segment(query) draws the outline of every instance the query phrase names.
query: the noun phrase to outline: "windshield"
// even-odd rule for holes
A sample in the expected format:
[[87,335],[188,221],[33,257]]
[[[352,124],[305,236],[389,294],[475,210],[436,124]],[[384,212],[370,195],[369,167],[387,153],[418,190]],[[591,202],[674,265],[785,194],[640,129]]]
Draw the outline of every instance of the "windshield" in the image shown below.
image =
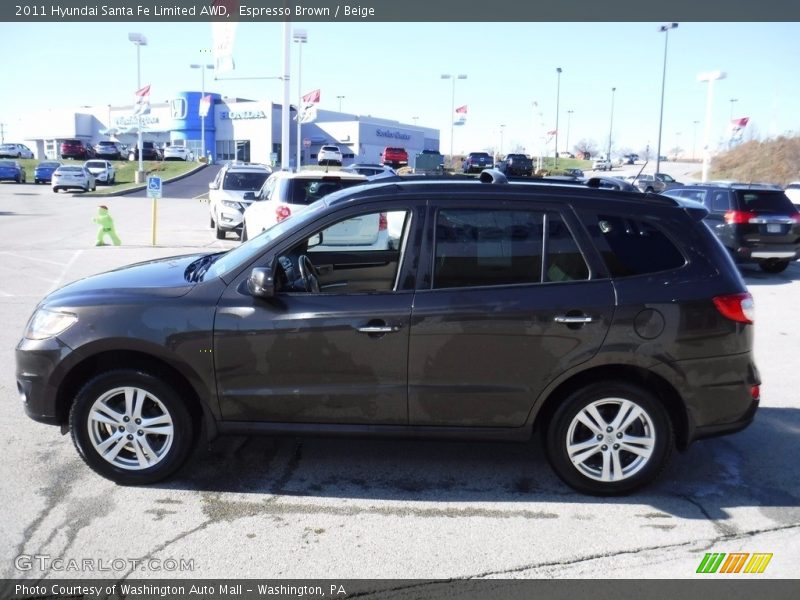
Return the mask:
[[60,166],[60,163],[56,162],[43,162],[38,165],[38,167],[47,168],[56,168]]
[[222,186],[222,190],[249,191],[258,191],[270,174],[266,172],[227,172],[224,178]]
[[252,261],[272,242],[288,232],[301,227],[315,218],[318,212],[325,208],[326,204],[319,200],[300,213],[296,213],[270,227],[260,234],[223,255],[210,266],[207,272],[208,276],[221,277],[242,265]]
[[103,161],[89,161],[84,165],[88,168],[105,168],[107,164]]
[[364,183],[363,179],[342,179],[335,177],[323,177],[322,181],[318,179],[302,178],[283,179],[278,182],[276,191],[270,196],[270,200],[275,200],[291,204],[310,205],[324,196],[339,190]]
[[5,167],[13,167],[17,165],[12,161],[6,160],[0,160],[0,166]]

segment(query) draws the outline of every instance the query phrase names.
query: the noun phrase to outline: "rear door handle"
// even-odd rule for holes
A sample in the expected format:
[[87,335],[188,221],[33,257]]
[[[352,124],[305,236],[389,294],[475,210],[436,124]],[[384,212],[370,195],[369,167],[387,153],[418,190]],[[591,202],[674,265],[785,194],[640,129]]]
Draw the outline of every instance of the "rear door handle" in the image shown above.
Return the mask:
[[554,318],[554,321],[558,323],[569,324],[582,324],[594,322],[594,318],[590,316],[573,316],[559,315]]

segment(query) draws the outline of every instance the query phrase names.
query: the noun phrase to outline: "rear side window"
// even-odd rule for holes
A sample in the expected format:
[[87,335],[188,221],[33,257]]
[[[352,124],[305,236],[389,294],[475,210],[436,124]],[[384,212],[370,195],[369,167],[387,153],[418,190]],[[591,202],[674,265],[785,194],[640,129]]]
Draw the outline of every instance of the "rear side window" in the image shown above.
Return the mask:
[[717,212],[726,212],[731,209],[729,193],[727,190],[716,190],[709,193],[709,200],[707,205],[710,210]]
[[[588,268],[569,230],[557,214],[538,211],[504,210],[447,209],[439,212],[437,218],[434,263],[434,288],[477,287],[564,281],[589,278]],[[547,259],[543,261],[544,249],[548,249]]]
[[679,268],[685,264],[685,258],[667,235],[652,222],[625,216],[598,214],[586,222],[591,235],[602,255],[612,277],[625,277],[652,273]]

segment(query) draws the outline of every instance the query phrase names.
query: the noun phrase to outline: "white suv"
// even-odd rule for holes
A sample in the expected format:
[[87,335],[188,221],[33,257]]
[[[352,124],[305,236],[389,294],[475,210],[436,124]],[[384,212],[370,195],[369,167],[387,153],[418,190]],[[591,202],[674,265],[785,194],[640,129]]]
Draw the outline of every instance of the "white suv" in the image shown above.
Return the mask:
[[592,166],[592,170],[612,170],[612,164],[610,160],[605,158],[598,158],[593,161]]
[[340,148],[334,145],[323,145],[318,152],[318,165],[337,165],[341,166],[343,157]]
[[[253,199],[244,214],[242,237],[243,241],[253,237],[292,215],[306,210],[310,204],[329,194],[347,187],[361,184],[367,181],[366,176],[338,170],[334,172],[312,171],[301,171],[296,173],[281,171],[272,174],[258,193],[252,195]],[[379,220],[376,215],[369,223],[365,218],[356,223],[355,219],[344,222],[349,226],[329,233],[321,245],[340,245],[373,246],[380,249],[387,249],[390,245],[387,219],[384,213]]]
[[213,182],[209,183],[209,196],[210,226],[216,229],[216,239],[225,239],[228,232],[232,231],[240,233],[243,221],[243,213],[252,200],[243,198],[247,192],[252,193],[259,190],[272,172],[271,168],[263,164],[232,162],[222,168]]

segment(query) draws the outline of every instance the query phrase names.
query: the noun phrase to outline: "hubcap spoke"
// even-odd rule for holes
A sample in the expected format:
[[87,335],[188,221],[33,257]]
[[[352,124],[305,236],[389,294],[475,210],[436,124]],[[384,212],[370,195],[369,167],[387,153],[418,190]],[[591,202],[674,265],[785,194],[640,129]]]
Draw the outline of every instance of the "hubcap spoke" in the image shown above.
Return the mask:
[[619,429],[621,424],[626,418],[629,414],[631,410],[634,405],[629,401],[623,399],[620,404],[616,415],[610,425],[614,430]]
[[650,456],[652,452],[654,441],[651,437],[642,437],[625,435],[620,441],[620,448],[646,458]]
[[610,450],[608,454],[611,454],[612,461],[611,470],[611,481],[619,480],[624,478],[624,472],[620,460],[619,452],[616,450]]
[[602,470],[601,477],[602,481],[608,482],[612,480],[611,465],[611,457],[610,453],[606,451],[602,455]]
[[116,440],[115,444],[111,446],[109,450],[104,453],[104,457],[108,460],[112,460],[118,456],[119,452],[129,443],[125,436],[119,435]]
[[605,422],[594,406],[591,406],[578,414],[577,419],[588,428],[596,435],[603,433],[605,428]]
[[147,436],[141,436],[137,438],[138,443],[147,456],[150,462],[156,461],[159,458],[155,451],[154,451],[146,437]]
[[103,404],[94,407],[94,408],[90,414],[90,418],[94,421],[101,423],[117,426],[121,424],[123,415],[114,411],[107,406]]
[[623,432],[632,424],[638,419],[642,418],[643,412],[638,406],[634,406],[630,411],[627,416],[617,429]]
[[146,439],[142,437],[138,437],[134,439],[134,447],[136,454],[139,466],[143,469],[151,465],[152,456],[147,456],[143,450],[143,442]]

